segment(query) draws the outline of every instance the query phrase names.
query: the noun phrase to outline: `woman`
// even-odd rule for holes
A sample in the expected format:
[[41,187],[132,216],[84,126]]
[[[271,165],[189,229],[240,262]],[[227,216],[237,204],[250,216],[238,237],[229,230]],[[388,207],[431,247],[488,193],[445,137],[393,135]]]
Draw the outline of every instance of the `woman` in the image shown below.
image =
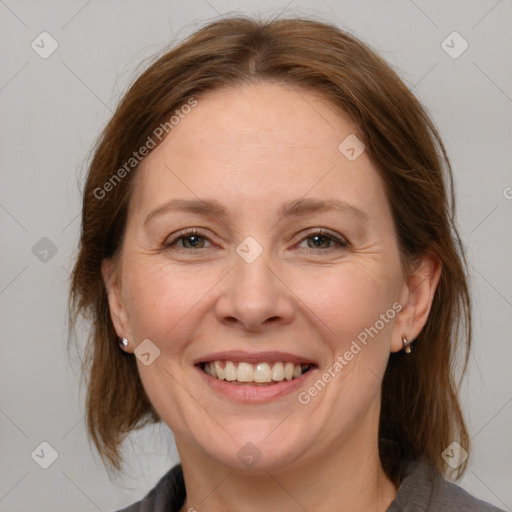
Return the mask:
[[74,268],[70,299],[72,321],[82,313],[91,315],[92,331],[85,368],[88,372],[87,427],[106,465],[120,469],[120,445],[126,433],[149,422],[165,422],[173,432],[181,462],[169,471],[145,498],[124,511],[245,510],[372,511],[497,510],[441,477],[463,474],[470,445],[451,370],[460,337],[468,354],[471,336],[471,314],[464,259],[454,222],[451,168],[439,135],[423,108],[387,64],[360,41],[328,24],[296,19],[264,22],[238,17],[212,23],[160,58],[144,72],[126,94],[101,137],[91,163],[84,194],[80,252]]

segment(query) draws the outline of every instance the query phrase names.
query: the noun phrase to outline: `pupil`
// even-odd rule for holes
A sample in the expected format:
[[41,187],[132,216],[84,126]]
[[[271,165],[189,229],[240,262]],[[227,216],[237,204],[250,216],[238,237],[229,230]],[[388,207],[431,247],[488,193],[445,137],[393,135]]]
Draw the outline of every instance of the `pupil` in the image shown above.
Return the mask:
[[188,240],[191,246],[196,246],[199,241],[199,237],[196,235],[189,235]]
[[313,242],[317,247],[322,245],[322,244],[325,240],[325,238],[321,235],[315,235],[313,238]]

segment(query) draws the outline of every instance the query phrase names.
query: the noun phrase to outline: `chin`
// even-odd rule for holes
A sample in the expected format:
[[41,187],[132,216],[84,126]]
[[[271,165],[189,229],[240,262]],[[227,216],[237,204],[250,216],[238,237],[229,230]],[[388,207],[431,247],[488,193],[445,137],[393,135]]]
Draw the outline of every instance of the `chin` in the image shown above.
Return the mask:
[[[228,440],[227,436],[223,436],[224,444],[210,444],[210,442],[199,443],[200,448],[218,463],[237,471],[243,471],[255,473],[280,471],[305,464],[305,454],[304,447],[309,444],[310,433],[293,433],[291,428],[283,428],[282,432],[277,433],[268,428],[268,421],[260,429],[253,422],[245,428],[242,423],[238,429],[239,434],[232,431],[233,437]],[[280,423],[274,423],[273,428]]]

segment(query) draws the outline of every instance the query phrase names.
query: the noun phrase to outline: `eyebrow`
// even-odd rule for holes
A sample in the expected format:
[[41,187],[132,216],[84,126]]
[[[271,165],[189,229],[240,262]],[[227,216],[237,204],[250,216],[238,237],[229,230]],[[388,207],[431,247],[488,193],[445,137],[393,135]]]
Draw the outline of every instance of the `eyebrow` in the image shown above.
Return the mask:
[[[340,213],[354,216],[359,219],[366,222],[369,220],[369,215],[363,210],[345,201],[337,199],[328,199],[328,200],[308,198],[300,198],[282,204],[278,214],[281,217],[299,217],[314,213],[332,211],[336,211]],[[181,211],[204,216],[214,216],[223,219],[229,217],[229,212],[221,203],[213,199],[208,200],[206,199],[172,199],[153,210],[147,215],[144,221],[144,225],[148,223],[152,218],[171,212]]]

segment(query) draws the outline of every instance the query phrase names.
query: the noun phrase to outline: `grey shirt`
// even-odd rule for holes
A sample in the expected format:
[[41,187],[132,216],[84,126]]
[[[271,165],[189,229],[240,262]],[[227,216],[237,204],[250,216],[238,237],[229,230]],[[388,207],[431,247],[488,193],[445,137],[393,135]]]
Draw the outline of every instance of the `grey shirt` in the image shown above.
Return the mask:
[[[404,471],[404,475],[395,498],[385,512],[503,512],[504,511],[475,498],[458,486],[445,480],[430,467],[424,460],[407,462]],[[140,501],[118,512],[179,512],[185,501],[186,493],[181,465],[177,464],[162,477],[153,489]]]

